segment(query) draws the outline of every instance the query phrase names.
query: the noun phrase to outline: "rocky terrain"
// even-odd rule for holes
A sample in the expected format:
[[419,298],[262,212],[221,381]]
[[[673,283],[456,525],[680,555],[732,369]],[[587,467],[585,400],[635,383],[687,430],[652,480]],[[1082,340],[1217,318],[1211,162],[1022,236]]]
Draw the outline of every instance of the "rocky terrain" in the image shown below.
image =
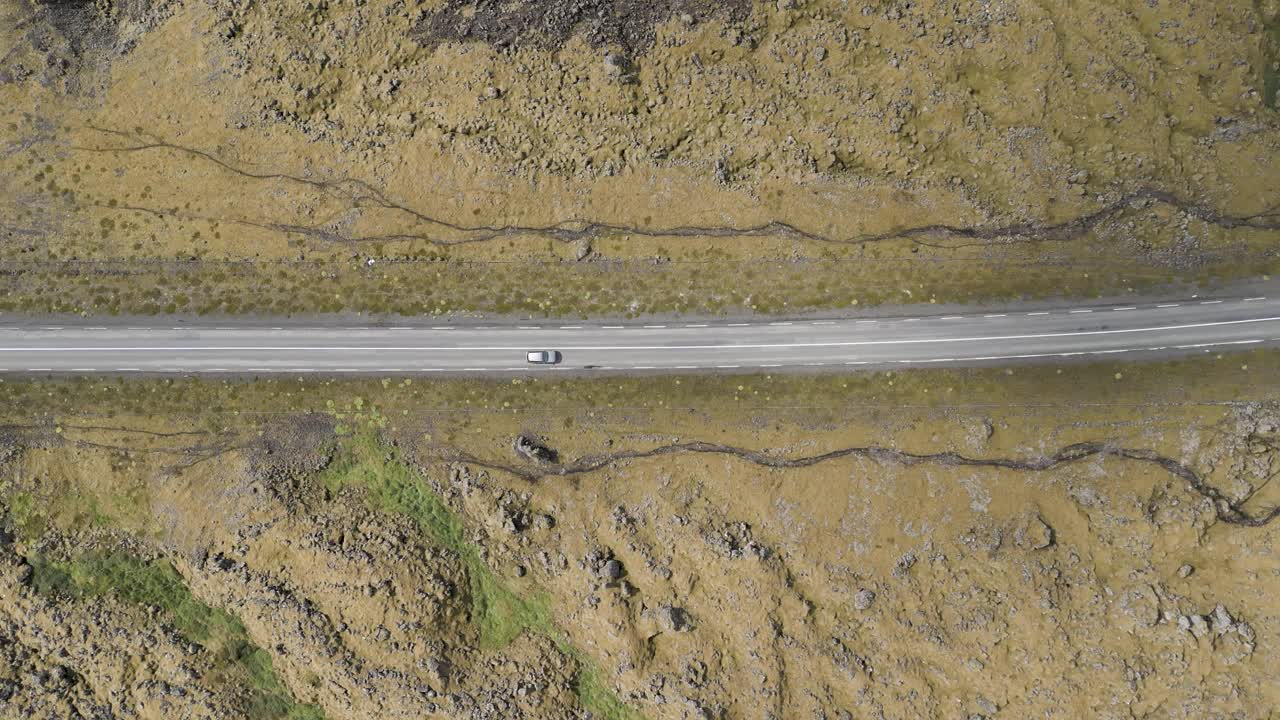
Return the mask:
[[[1280,471],[1280,410],[1274,392],[1275,357],[1256,353],[1248,359],[1044,372],[1021,380],[1002,371],[898,376],[842,391],[839,379],[683,379],[649,390],[650,403],[624,402],[603,381],[577,391],[607,398],[597,408],[553,410],[511,383],[279,385],[277,399],[250,384],[55,383],[5,387],[5,399],[31,410],[5,425],[0,610],[0,717],[512,718],[1073,717],[1265,717],[1279,701],[1270,675],[1277,659],[1275,477]],[[1069,401],[1045,401],[1036,388],[1109,384]],[[972,400],[1002,377],[1008,402],[996,408]],[[816,381],[832,386],[830,403],[811,404],[806,387]],[[1190,376],[1212,378],[1188,393],[1170,386]],[[704,403],[729,381],[739,398]],[[808,404],[807,421],[776,407]]]
[[1277,14],[1272,2],[1082,2],[1078,3],[788,0],[715,2],[379,0],[72,3],[12,0],[0,7],[0,274],[7,296],[0,309],[105,313],[365,312],[596,315],[794,311],[891,302],[1110,292],[1272,273],[1277,269]]

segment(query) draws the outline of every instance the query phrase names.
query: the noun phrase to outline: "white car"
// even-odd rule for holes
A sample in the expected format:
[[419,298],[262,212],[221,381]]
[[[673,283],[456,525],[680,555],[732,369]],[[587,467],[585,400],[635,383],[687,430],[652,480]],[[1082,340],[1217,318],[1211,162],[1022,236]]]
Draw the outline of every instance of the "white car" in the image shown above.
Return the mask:
[[540,364],[551,365],[560,363],[562,359],[561,352],[554,350],[540,350],[526,352],[527,362],[531,364]]

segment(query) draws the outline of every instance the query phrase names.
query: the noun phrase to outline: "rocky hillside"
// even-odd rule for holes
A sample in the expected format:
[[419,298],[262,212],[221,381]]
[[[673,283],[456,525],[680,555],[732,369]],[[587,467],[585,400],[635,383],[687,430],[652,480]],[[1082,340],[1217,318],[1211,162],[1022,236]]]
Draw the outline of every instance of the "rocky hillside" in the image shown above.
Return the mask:
[[[630,398],[607,380],[567,389],[504,383],[411,384],[45,383],[4,387],[5,406],[29,409],[5,424],[0,555],[0,717],[494,718],[1089,717],[1263,717],[1280,701],[1270,674],[1277,661],[1274,552],[1280,439],[1273,357],[1256,353],[1245,359],[1005,375],[1002,371],[852,379],[685,378]],[[546,403],[576,392],[598,398],[597,410]],[[972,401],[997,382],[1010,394],[1002,408]],[[1045,400],[1060,387],[1089,388],[1071,402]],[[517,452],[517,434],[555,453]]]
[[1276,70],[1279,25],[1272,4],[1241,0],[1207,3],[879,0],[629,1],[304,0],[70,3],[16,0],[0,8],[0,262],[8,310],[178,313],[335,311],[582,315],[781,312],[928,299],[969,301],[1017,295],[1092,294],[1276,272],[1278,265]]

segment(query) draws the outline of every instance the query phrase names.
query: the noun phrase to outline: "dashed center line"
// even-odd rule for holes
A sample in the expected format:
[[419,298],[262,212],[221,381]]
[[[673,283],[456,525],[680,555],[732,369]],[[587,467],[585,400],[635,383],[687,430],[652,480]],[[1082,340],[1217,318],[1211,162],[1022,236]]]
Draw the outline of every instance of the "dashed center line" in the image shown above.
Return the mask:
[[1092,309],[1076,309],[1071,311],[1070,309],[1069,314],[1086,314],[1094,312]]

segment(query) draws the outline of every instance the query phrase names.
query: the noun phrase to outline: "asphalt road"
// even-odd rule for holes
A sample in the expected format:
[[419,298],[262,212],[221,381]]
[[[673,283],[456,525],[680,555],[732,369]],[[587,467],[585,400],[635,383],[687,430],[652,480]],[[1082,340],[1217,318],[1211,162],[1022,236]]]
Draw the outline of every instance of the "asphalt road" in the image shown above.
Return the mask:
[[[1063,361],[1073,358],[1147,358],[1280,345],[1280,297],[1220,297],[1129,304],[1100,304],[940,315],[752,322],[682,321],[604,324],[543,321],[519,325],[354,325],[349,322],[243,320],[208,322],[72,320],[0,322],[0,372],[102,374],[157,373],[263,374],[268,373],[491,373],[752,371],[771,368],[785,369],[922,365],[968,365]],[[563,353],[563,364],[552,367],[525,364],[526,350],[555,349]]]

